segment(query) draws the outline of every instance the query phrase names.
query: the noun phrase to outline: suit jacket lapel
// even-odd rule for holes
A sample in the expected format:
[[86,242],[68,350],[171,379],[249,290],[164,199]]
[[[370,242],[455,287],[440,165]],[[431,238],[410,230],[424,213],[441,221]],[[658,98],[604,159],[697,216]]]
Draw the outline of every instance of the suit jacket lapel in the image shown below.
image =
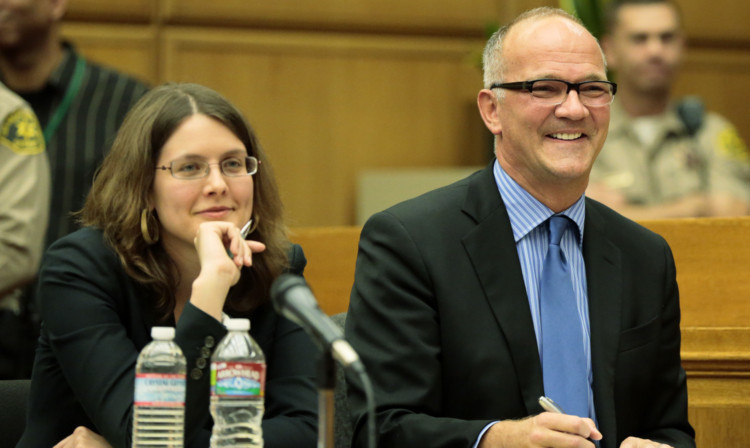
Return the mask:
[[[598,424],[603,433],[617,434],[614,403],[614,371],[619,341],[622,281],[621,253],[619,248],[613,244],[607,235],[604,220],[598,211],[599,205],[587,199],[583,251],[583,255],[585,263],[589,302],[589,315],[591,334],[591,349],[593,376],[593,387]],[[605,440],[603,446],[613,446]]]
[[465,235],[463,242],[467,254],[473,265],[493,313],[507,341],[511,351],[517,376],[528,415],[542,411],[537,402],[543,391],[543,385],[541,368],[533,325],[520,263],[507,211],[498,192],[492,171],[493,163],[471,179],[463,211],[476,221],[476,226]]

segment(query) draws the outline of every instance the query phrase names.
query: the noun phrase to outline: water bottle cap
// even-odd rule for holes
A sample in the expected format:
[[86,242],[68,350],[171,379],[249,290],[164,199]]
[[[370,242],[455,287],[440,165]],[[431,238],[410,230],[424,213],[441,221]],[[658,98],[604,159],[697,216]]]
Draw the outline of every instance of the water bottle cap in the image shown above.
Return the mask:
[[175,335],[175,329],[172,327],[162,327],[157,326],[152,327],[151,334],[153,339],[164,340],[172,340]]
[[250,320],[246,318],[231,318],[226,321],[225,325],[228,330],[249,331],[250,327]]

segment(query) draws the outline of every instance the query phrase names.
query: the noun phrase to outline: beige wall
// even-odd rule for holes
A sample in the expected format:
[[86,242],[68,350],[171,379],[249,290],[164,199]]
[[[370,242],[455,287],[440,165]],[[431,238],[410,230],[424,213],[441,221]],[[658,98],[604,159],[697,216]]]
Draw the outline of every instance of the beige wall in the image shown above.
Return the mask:
[[[357,175],[364,170],[384,168],[441,167],[482,165],[489,158],[489,138],[476,111],[475,99],[482,82],[477,62],[488,24],[502,23],[529,7],[557,3],[553,0],[323,0],[308,3],[296,0],[121,0],[114,2],[71,0],[64,33],[85,55],[156,84],[166,81],[199,82],[224,93],[244,112],[256,130],[273,163],[292,226],[350,225],[355,222]],[[750,140],[750,115],[743,113],[750,86],[750,29],[745,26],[750,9],[744,2],[714,0],[716,7],[702,9],[700,0],[692,0],[684,5],[691,47],[678,87],[679,93],[694,92],[705,96],[708,106],[725,114],[737,125],[746,140]]]

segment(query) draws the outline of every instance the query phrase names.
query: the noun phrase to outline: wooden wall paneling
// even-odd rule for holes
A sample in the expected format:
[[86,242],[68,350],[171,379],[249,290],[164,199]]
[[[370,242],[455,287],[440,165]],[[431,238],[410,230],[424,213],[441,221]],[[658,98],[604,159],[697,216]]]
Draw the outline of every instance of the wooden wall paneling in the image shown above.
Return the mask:
[[70,0],[65,20],[70,21],[89,21],[93,20],[105,22],[131,22],[146,23],[153,19],[157,2],[162,0],[119,0],[113,1],[91,0]]
[[[711,323],[705,326],[682,326],[682,359],[684,368],[693,375],[701,377],[745,377],[750,380],[750,326],[738,327],[727,327]],[[745,392],[750,395],[750,382]],[[750,401],[750,396],[745,396],[746,400]]]
[[62,30],[64,38],[73,43],[78,51],[82,53],[86,58],[106,66],[112,67],[153,85],[158,82],[157,56],[157,32],[155,27],[148,25],[116,25],[69,23],[65,23]]
[[750,5],[747,1],[727,0],[713,0],[709,3],[702,0],[678,0],[682,10],[686,31],[691,39],[718,41],[743,41],[746,48],[750,39],[750,29],[747,25],[750,21]]
[[351,289],[353,284],[359,237],[362,228],[351,226],[339,227],[304,227],[292,228],[289,233],[291,241],[301,245],[305,253],[308,263],[305,269],[305,277],[322,310],[327,314],[331,315],[347,311]]
[[750,218],[695,218],[678,220],[645,221],[641,223],[665,238],[670,245],[676,261],[677,279],[679,285],[683,327],[747,327],[750,320],[750,307],[747,302],[750,297],[750,282],[737,280],[748,278],[748,266],[750,266],[750,246],[747,235],[750,234]]
[[521,13],[525,11],[544,6],[560,8],[560,0],[499,0],[501,4],[503,13],[502,15],[503,23],[509,22]]
[[688,390],[689,402],[688,417],[696,432],[696,447],[744,447],[750,437],[750,425],[750,378],[745,371],[745,376],[725,376],[725,377],[693,375],[688,371]]
[[750,438],[750,370],[750,309],[747,302],[750,297],[750,285],[747,281],[747,268],[750,264],[750,217],[737,218],[711,218],[647,221],[641,223],[663,236],[671,246],[675,258],[681,305],[681,326],[682,334],[681,357],[687,376],[690,421],[696,431],[697,446],[714,447],[739,447]]
[[301,2],[297,0],[279,0],[271,2],[263,0],[224,0],[208,2],[201,0],[162,0],[162,15],[167,22],[181,24],[220,23],[244,26],[269,26],[293,29],[339,29],[365,31],[388,29],[412,32],[426,32],[475,36],[483,37],[485,24],[499,21],[502,1],[496,0],[347,0],[317,0],[313,2]]
[[747,424],[750,419],[750,412],[748,407],[741,407],[720,404],[715,406],[691,406],[688,411],[688,417],[696,432],[696,447],[721,447],[742,448],[750,435],[750,428]]
[[274,165],[292,226],[348,225],[354,221],[355,180],[357,171],[366,167],[439,166],[471,165],[485,162],[485,131],[475,105],[476,95],[481,85],[481,73],[471,62],[470,55],[482,46],[482,40],[348,35],[342,34],[223,31],[186,28],[166,30],[164,37],[165,78],[172,81],[201,83],[220,91],[241,109],[255,128]]
[[715,49],[689,48],[686,55],[675,89],[676,95],[695,94],[699,95],[706,101],[708,109],[718,112],[730,120],[738,129],[745,142],[750,144],[750,116],[747,112],[747,102],[750,97],[750,46],[746,49]]

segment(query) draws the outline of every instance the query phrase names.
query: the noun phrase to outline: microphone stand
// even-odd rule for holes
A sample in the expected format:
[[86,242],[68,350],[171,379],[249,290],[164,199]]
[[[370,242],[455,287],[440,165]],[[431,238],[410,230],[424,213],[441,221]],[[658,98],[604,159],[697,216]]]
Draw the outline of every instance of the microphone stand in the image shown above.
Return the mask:
[[319,415],[318,436],[318,441],[317,448],[334,448],[334,396],[336,376],[335,363],[330,349],[322,351],[321,355],[318,361],[318,370],[317,375],[319,390],[319,395],[318,411]]

